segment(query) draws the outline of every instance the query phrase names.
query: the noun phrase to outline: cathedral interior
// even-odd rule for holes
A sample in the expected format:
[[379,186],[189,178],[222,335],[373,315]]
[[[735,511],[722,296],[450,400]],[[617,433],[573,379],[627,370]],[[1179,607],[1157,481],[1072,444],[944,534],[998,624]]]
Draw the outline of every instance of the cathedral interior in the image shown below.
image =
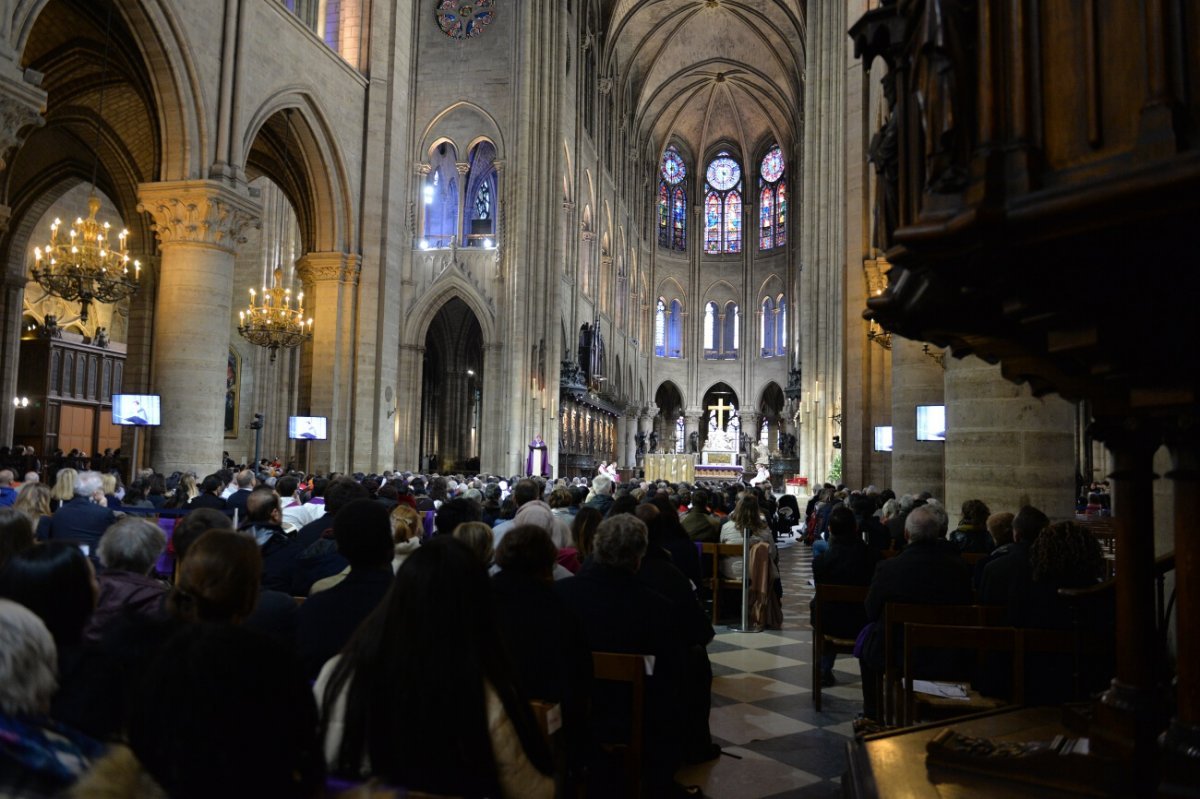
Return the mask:
[[[1200,744],[1200,564],[1196,366],[1187,337],[1195,331],[1196,271],[1185,265],[1200,206],[1200,12],[1187,0],[1058,3],[1053,0],[495,0],[473,4],[429,0],[4,0],[0,26],[0,442],[43,453],[114,449],[162,473],[214,471],[227,451],[239,463],[261,454],[321,473],[411,470],[508,475],[523,472],[529,439],[543,435],[554,476],[591,476],[602,461],[634,476],[648,453],[695,453],[720,428],[747,453],[766,446],[775,476],[933,494],[954,510],[973,497],[1002,508],[1036,505],[1053,518],[1071,517],[1081,484],[1111,480],[1117,540],[1118,680],[1097,715],[1117,756],[1143,762],[1162,747],[1194,772]],[[33,274],[55,220],[86,219],[91,196],[136,268],[131,293],[66,299]],[[270,349],[243,335],[244,316],[281,288],[307,332]],[[1155,561],[1169,555],[1176,612],[1163,634],[1178,678],[1169,686],[1142,653],[1156,648]],[[162,424],[138,429],[111,423],[114,394],[159,396]],[[323,417],[328,435],[309,442],[288,436],[288,417]]]

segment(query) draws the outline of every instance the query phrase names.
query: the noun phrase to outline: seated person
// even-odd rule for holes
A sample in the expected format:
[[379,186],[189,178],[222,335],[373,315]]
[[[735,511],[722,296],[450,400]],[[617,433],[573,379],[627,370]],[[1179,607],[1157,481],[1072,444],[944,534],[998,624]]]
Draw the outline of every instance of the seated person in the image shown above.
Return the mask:
[[964,501],[962,508],[962,518],[957,529],[950,534],[949,539],[961,552],[986,554],[994,550],[995,544],[987,529],[987,522],[990,512],[986,504],[977,499]]
[[[864,542],[857,526],[855,514],[843,506],[834,509],[829,517],[830,547],[819,557],[814,557],[812,565],[813,580],[816,584],[847,585],[870,585],[879,558],[878,551]],[[851,607],[844,603],[832,603],[823,607],[822,629],[825,634],[853,640],[867,623],[865,608]],[[821,664],[821,679],[824,686],[834,685],[835,679],[831,671],[836,656],[824,653]]]
[[99,546],[99,558],[104,567],[97,577],[100,590],[96,608],[85,630],[85,639],[98,642],[106,625],[121,614],[137,614],[157,618],[163,615],[163,605],[168,585],[148,575],[166,545],[165,535],[156,524],[141,518],[125,517],[112,526],[101,539]]

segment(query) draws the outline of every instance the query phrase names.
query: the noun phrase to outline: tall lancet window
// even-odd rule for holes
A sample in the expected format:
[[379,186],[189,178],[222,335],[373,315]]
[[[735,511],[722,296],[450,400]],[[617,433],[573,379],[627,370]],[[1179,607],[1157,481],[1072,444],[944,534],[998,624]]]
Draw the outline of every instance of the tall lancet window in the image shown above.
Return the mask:
[[774,145],[764,156],[760,164],[759,251],[766,251],[787,245],[787,190],[785,173],[786,167],[782,152],[778,145]]
[[660,175],[658,197],[658,242],[660,247],[684,252],[686,241],[686,191],[684,182],[687,174],[686,167],[682,158],[674,145],[669,145],[664,153],[660,167]]
[[743,243],[742,228],[743,219],[742,174],[741,167],[728,151],[721,151],[710,161],[706,171],[705,196],[705,252],[710,254],[733,253],[741,252]]

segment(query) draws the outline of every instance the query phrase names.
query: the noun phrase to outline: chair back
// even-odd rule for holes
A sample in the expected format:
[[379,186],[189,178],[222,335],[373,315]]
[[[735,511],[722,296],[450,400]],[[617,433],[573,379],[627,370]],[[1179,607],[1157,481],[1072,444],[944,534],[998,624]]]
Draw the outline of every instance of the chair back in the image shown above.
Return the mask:
[[[629,744],[624,748],[626,776],[629,789],[627,796],[641,797],[641,779],[644,754],[644,731],[646,662],[644,655],[606,652],[593,652],[593,680],[628,684],[631,690],[630,711],[631,724]],[[616,750],[622,746],[607,747]]]
[[966,626],[957,625],[904,623],[904,662],[903,666],[905,719],[909,723],[916,722],[914,681],[922,676],[916,673],[914,654],[921,649],[972,649],[981,654],[985,652],[1000,652],[1009,653],[1012,661],[1011,676],[1011,697],[1014,704],[1021,705],[1024,699],[1024,639],[1017,629],[1008,627]]

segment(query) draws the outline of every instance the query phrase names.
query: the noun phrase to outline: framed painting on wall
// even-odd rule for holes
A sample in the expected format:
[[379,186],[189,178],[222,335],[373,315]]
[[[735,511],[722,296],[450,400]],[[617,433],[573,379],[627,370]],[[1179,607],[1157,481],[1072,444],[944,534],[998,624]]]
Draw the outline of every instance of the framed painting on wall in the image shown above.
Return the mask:
[[238,438],[238,416],[240,393],[240,381],[241,371],[239,354],[231,347],[228,354],[227,371],[227,380],[225,400],[224,433],[224,438]]

